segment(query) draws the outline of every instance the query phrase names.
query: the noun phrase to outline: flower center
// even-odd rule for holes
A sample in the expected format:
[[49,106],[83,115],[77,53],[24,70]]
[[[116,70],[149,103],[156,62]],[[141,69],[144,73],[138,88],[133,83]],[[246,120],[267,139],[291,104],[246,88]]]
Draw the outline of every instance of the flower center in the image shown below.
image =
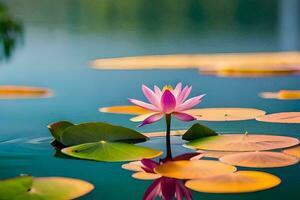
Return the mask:
[[173,87],[170,85],[165,85],[163,88],[162,92],[167,91],[165,90],[173,91]]

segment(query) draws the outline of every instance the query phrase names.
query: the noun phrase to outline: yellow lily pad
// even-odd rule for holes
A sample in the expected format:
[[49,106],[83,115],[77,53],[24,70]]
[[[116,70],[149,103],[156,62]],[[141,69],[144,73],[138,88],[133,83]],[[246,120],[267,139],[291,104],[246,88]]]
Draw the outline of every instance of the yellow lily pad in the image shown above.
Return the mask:
[[144,170],[142,169],[142,165],[140,161],[131,161],[133,162],[126,163],[121,166],[123,169],[131,171],[139,172],[143,172]]
[[251,108],[205,108],[203,109],[192,109],[187,111],[186,113],[196,116],[197,120],[210,121],[234,121],[245,120],[254,119],[260,116],[265,115],[265,111],[260,110]]
[[[194,116],[198,119],[196,120],[205,121],[232,121],[247,120],[254,119],[261,116],[265,115],[266,112],[261,110],[250,108],[233,108],[227,107],[229,108],[211,108],[195,109],[191,109],[184,112],[186,113]],[[132,118],[130,120],[134,122],[139,122],[143,121],[148,117],[154,113],[145,113]]]
[[300,112],[282,112],[280,113],[276,113],[270,114],[256,118],[257,121],[267,122],[274,123],[300,123]]
[[[154,132],[142,133],[146,136],[150,138],[155,137],[164,137],[166,136],[166,132],[165,131],[163,132]],[[186,131],[187,130],[172,130],[170,133],[171,136],[179,136],[183,135]]]
[[94,186],[88,182],[77,179],[60,177],[48,177],[34,178],[30,176],[22,176],[13,178],[0,181],[0,199],[3,200],[41,200],[39,199],[48,200],[59,200],[74,199],[84,195],[88,193],[95,188]]
[[264,168],[268,168],[283,167],[293,165],[298,163],[299,159],[293,156],[291,156],[278,152],[245,152],[243,153],[238,153],[224,156],[219,159],[222,162],[233,165],[238,166],[245,167]]
[[1,86],[0,87],[0,99],[12,99],[31,98],[46,98],[51,96],[54,94],[49,89],[43,88],[34,87],[24,86],[5,85],[3,85]]
[[196,191],[200,192],[211,193],[239,193],[254,192],[258,191],[265,190],[275,187],[281,183],[281,181],[278,177],[268,173],[255,171],[236,171],[238,172],[228,174],[221,176],[213,177],[204,179],[192,180],[187,181],[185,185],[189,188]]
[[282,136],[264,135],[246,134],[223,134],[225,135],[211,136],[194,140],[184,145],[189,148],[194,148],[203,150],[220,151],[235,151],[239,152],[244,151],[261,151],[277,149],[285,148],[293,146],[299,144],[299,140],[296,138]]
[[248,67],[242,66],[217,66],[217,67],[206,69],[201,68],[199,69],[200,73],[202,73],[208,75],[213,75],[223,77],[260,77],[277,76],[293,74],[295,74],[299,72],[299,68],[292,66],[264,66],[260,67],[254,66],[246,66]]
[[108,113],[123,114],[138,115],[150,113],[151,111],[148,110],[140,107],[139,106],[129,105],[123,105],[119,106],[105,107],[99,108],[100,113],[101,112]]
[[203,155],[203,157],[212,158],[219,158],[223,156],[229,155],[237,153],[236,151],[207,151],[199,150],[196,152],[202,153]]
[[132,177],[136,179],[143,180],[154,180],[159,178],[162,177],[160,174],[153,173],[141,172],[137,172],[133,174],[132,173]]
[[300,145],[286,149],[283,150],[283,153],[294,156],[298,158],[300,158]]
[[278,92],[264,92],[260,93],[260,95],[262,98],[271,99],[288,100],[296,100],[300,99],[300,90],[281,90]]
[[181,161],[170,161],[158,166],[154,169],[155,172],[162,175],[163,176],[180,179],[191,179],[206,178],[214,176],[218,176],[222,175],[236,171],[236,169],[234,166],[222,163],[218,161],[204,160],[195,160],[187,161],[183,160]]
[[[150,69],[172,69],[193,68],[197,68],[208,71],[214,71],[222,69],[242,68],[247,69],[256,69],[262,71],[260,68],[289,68],[300,65],[300,54],[297,52],[262,52],[258,53],[240,53],[206,54],[192,54],[170,55],[156,55],[140,56],[130,57],[108,58],[94,60],[89,64],[94,68],[99,69],[122,70],[127,69],[127,70]],[[258,68],[257,66],[263,66]]]

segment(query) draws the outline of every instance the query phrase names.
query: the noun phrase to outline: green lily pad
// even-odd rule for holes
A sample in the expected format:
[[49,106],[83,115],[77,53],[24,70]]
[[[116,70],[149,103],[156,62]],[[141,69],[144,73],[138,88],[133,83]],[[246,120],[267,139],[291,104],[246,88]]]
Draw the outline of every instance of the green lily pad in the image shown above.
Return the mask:
[[65,146],[70,146],[82,144],[87,143],[102,141],[116,142],[135,143],[145,141],[149,138],[134,130],[125,127],[113,125],[107,123],[99,122],[93,122],[83,123],[76,125],[69,122],[64,121],[60,121],[50,125],[48,127],[50,131],[53,136],[57,141]]
[[34,178],[30,176],[22,176],[18,177],[4,180],[0,180],[0,199],[3,200],[59,200],[74,199],[84,195],[88,193],[93,190],[94,186],[88,182],[77,179],[58,177],[48,177]]
[[132,144],[101,141],[100,142],[88,143],[70,147],[65,148],[61,150],[64,154],[77,158],[99,161],[114,162],[126,161],[139,160],[145,158],[153,158],[161,155],[164,152],[153,149]]
[[210,136],[214,136],[218,135],[215,131],[207,127],[200,124],[201,123],[197,123],[193,125],[189,128],[182,137],[182,139],[190,141],[192,140],[201,138]]
[[48,124],[48,128],[55,140],[60,141],[61,141],[61,137],[62,133],[65,129],[69,127],[74,126],[74,124],[70,122],[66,121],[61,121],[53,123],[49,125]]

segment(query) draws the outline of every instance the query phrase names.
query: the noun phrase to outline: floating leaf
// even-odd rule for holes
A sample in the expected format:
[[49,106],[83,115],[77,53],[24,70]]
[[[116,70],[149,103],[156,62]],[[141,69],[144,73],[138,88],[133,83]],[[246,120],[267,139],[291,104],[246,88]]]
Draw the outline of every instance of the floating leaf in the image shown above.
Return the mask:
[[205,160],[194,160],[190,161],[170,161],[158,166],[154,169],[155,172],[162,175],[162,176],[174,178],[179,179],[191,179],[206,178],[214,176],[218,176],[222,175],[236,171],[236,169],[234,166],[222,163],[217,161]]
[[192,109],[187,111],[187,113],[196,116],[197,120],[210,121],[232,121],[245,120],[254,119],[265,114],[265,111],[260,110],[251,108],[207,108],[203,109]]
[[48,128],[52,135],[57,141],[61,141],[61,137],[62,133],[65,129],[74,125],[70,122],[66,121],[61,121],[53,123],[49,125],[48,124]]
[[293,156],[291,156],[278,152],[246,152],[242,153],[238,153],[224,156],[219,159],[222,162],[233,165],[238,166],[245,167],[266,168],[283,167],[293,165],[298,163],[299,159]]
[[124,106],[119,106],[105,107],[99,108],[100,113],[101,112],[108,113],[123,114],[138,115],[150,113],[151,111],[142,108],[138,106],[132,105],[122,105]]
[[300,99],[300,90],[281,90],[278,92],[264,92],[260,93],[260,95],[262,98],[271,99],[288,100],[295,100]]
[[298,158],[300,158],[300,145],[293,147],[283,150],[284,153],[290,155],[294,156]]
[[123,169],[131,171],[140,172],[138,171],[142,172],[144,171],[142,167],[142,165],[141,161],[131,161],[133,162],[126,163],[121,166]]
[[198,150],[197,152],[201,153],[204,156],[202,157],[213,158],[219,158],[223,156],[229,155],[237,153],[236,151],[208,151]]
[[98,69],[122,70],[127,69],[127,70],[148,69],[165,69],[176,68],[174,69],[183,68],[198,68],[202,70],[206,69],[211,71],[211,69],[215,70],[226,67],[237,68],[241,68],[248,69],[259,68],[256,66],[264,66],[258,69],[269,67],[270,68],[276,68],[289,69],[290,67],[299,66],[300,64],[299,58],[300,56],[298,52],[273,52],[271,53],[261,52],[259,53],[236,53],[214,54],[193,54],[171,55],[155,55],[139,56],[131,57],[109,58],[105,58],[94,60],[90,63],[92,67]]
[[200,159],[205,155],[199,152],[190,152],[192,153],[187,153],[179,155],[178,155],[172,159],[173,161],[186,160],[198,160]]
[[67,146],[71,146],[86,143],[96,142],[100,141],[115,142],[113,141],[127,142],[131,143],[145,141],[147,137],[134,130],[127,128],[113,125],[101,122],[90,122],[88,123],[84,123],[72,126],[65,129],[61,135],[61,142]]
[[48,89],[42,88],[33,87],[23,86],[3,85],[1,86],[0,87],[0,99],[11,99],[30,98],[44,98],[52,96],[52,92]]
[[161,155],[164,152],[153,149],[136,145],[123,143],[119,143],[100,141],[101,142],[88,143],[74,146],[62,149],[61,151],[65,154],[76,158],[92,160],[98,161],[115,162],[126,161],[139,160],[145,158],[153,158]]
[[39,199],[47,200],[61,200],[74,199],[84,195],[88,193],[93,190],[94,186],[88,182],[77,179],[70,178],[56,177],[50,177],[34,178],[30,176],[23,176],[4,180],[0,180],[0,200],[41,200]]
[[137,172],[133,174],[132,173],[132,177],[136,179],[143,180],[154,180],[159,178],[162,177],[160,174],[151,173],[143,172]]
[[[164,137],[166,136],[166,132],[165,131],[163,132],[156,132],[142,133],[146,136],[150,138],[155,137]],[[186,131],[187,130],[172,130],[170,133],[171,136],[179,136],[183,135]]]
[[184,140],[188,140],[188,141],[192,140],[209,136],[213,136],[218,135],[215,131],[209,128],[198,123],[197,123],[193,125],[189,128],[182,137]]
[[239,193],[254,192],[269,189],[274,187],[280,184],[281,180],[277,177],[271,174],[263,172],[253,171],[238,171],[236,172],[220,176],[213,177],[204,179],[192,180],[187,181],[185,185],[189,188],[196,191],[200,192],[211,193]]
[[299,70],[297,67],[293,66],[265,66],[261,67],[253,66],[246,66],[248,67],[242,66],[234,66],[230,65],[232,66],[218,66],[213,68],[199,69],[200,73],[202,73],[208,75],[214,75],[222,77],[263,77],[276,76],[294,74],[298,72]]
[[270,114],[256,118],[256,120],[264,122],[277,123],[300,123],[300,112],[280,112],[282,113],[278,113]]
[[226,134],[222,135],[216,136],[211,136],[194,140],[184,145],[189,148],[194,148],[203,150],[222,151],[258,151],[278,149],[294,146],[299,144],[299,140],[295,138],[283,136],[262,135],[246,134]]
[[[254,119],[265,114],[265,111],[260,110],[251,108],[205,108],[203,109],[191,109],[186,111],[187,114],[193,115],[197,117],[197,120],[210,121],[232,121],[245,120]],[[143,121],[148,117],[151,115],[151,111],[141,108],[137,106],[116,106],[112,107],[100,108],[101,113],[102,112],[106,112],[120,114],[124,114],[139,115],[129,119],[134,122],[139,122]]]

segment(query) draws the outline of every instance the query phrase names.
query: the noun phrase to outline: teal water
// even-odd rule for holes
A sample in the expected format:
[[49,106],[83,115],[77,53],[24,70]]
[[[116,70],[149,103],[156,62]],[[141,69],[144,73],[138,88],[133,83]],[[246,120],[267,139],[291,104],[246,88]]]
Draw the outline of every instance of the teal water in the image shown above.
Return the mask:
[[[120,168],[122,163],[106,163],[66,159],[54,157],[55,152],[50,143],[51,139],[46,126],[53,121],[68,120],[76,123],[90,121],[104,121],[136,129],[136,125],[128,120],[130,116],[99,113],[98,107],[128,104],[127,97],[143,98],[140,88],[141,84],[162,86],[166,84],[174,85],[178,82],[193,85],[192,95],[206,93],[207,95],[199,107],[251,107],[264,110],[268,113],[287,111],[299,111],[300,101],[282,101],[261,99],[257,94],[263,91],[276,91],[282,89],[299,89],[300,81],[299,76],[290,76],[263,78],[223,78],[201,75],[195,70],[109,71],[102,71],[89,68],[88,64],[92,59],[109,57],[154,54],[229,52],[262,51],[274,51],[281,50],[276,16],[272,18],[276,9],[276,4],[271,6],[270,10],[256,26],[242,17],[237,17],[237,21],[225,21],[229,26],[224,27],[221,22],[210,26],[205,23],[205,19],[210,19],[208,14],[199,19],[192,14],[200,11],[190,11],[186,8],[187,14],[175,19],[171,20],[181,8],[175,6],[169,17],[167,14],[158,15],[163,12],[158,8],[158,1],[154,6],[141,11],[139,7],[149,7],[145,1],[130,1],[129,6],[119,1],[112,3],[108,1],[73,1],[27,0],[9,0],[3,1],[11,15],[23,25],[23,41],[19,41],[11,56],[0,63],[0,85],[25,85],[50,88],[55,92],[54,97],[45,99],[0,100],[0,153],[0,178],[14,177],[20,174],[30,174],[34,176],[58,176],[73,177],[89,181],[97,188],[82,199],[141,199],[150,182],[131,179],[131,173]],[[289,199],[297,199],[300,195],[299,187],[300,181],[299,164],[289,167],[266,170],[282,178],[282,184],[271,190],[248,194],[224,195],[206,194],[193,192],[194,199],[216,200]],[[292,136],[300,138],[300,125],[274,124],[250,120],[238,122],[204,122],[210,127],[221,132],[246,132]],[[182,142],[179,137],[172,137],[174,154],[180,154],[188,150],[180,146]],[[153,148],[164,149],[164,138],[156,138],[144,144]],[[160,131],[164,129],[164,124],[160,122],[137,130],[141,131]],[[173,129],[184,129],[192,124],[173,120]],[[164,9],[168,9],[169,1],[165,1]],[[128,12],[122,11],[122,6],[127,6]],[[264,7],[269,1],[263,1],[262,12]],[[261,16],[250,16],[254,19]],[[117,13],[115,17],[112,13]]]

